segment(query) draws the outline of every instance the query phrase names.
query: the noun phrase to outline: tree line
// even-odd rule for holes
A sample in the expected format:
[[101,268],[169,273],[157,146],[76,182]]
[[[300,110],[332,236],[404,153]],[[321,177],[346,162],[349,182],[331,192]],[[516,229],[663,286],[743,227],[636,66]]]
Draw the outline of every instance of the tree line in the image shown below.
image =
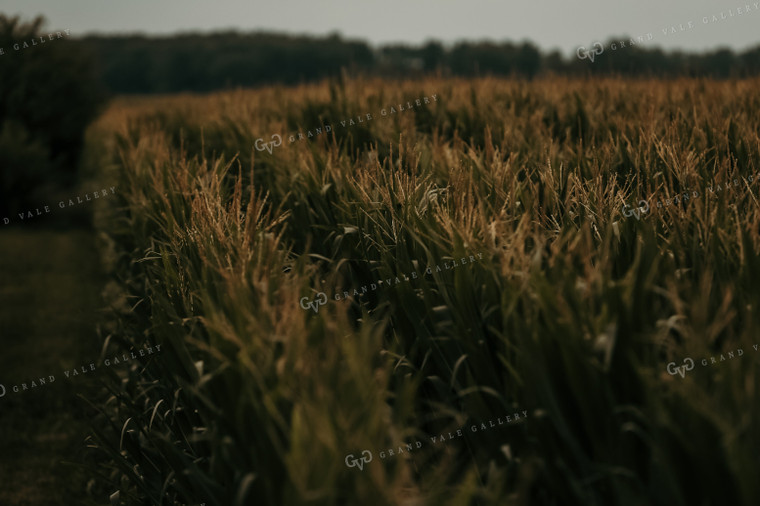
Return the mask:
[[164,37],[128,36],[88,36],[77,42],[93,55],[100,78],[113,93],[140,93],[205,92],[218,89],[257,86],[276,83],[293,84],[338,76],[344,71],[351,74],[405,77],[429,74],[469,77],[492,75],[531,78],[548,73],[577,76],[601,76],[605,75],[675,77],[679,76],[726,78],[754,76],[760,74],[760,46],[738,53],[728,49],[718,49],[703,53],[668,52],[644,44],[611,50],[611,44],[630,37],[613,37],[604,45],[605,51],[592,60],[563,56],[559,51],[543,52],[530,42],[460,42],[448,48],[436,40],[419,45],[386,45],[375,49],[364,41],[348,40],[335,33],[325,37],[295,36],[271,33],[250,33],[225,32],[209,34],[188,34]]

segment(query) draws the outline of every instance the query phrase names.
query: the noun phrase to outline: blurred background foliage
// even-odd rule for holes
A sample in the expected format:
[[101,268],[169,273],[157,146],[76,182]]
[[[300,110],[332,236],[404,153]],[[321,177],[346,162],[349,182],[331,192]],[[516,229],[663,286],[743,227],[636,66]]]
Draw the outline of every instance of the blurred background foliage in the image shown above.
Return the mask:
[[[29,206],[38,207],[46,203],[50,204],[61,188],[69,188],[76,182],[85,129],[98,113],[105,100],[104,89],[95,74],[85,46],[66,37],[42,43],[38,38],[51,32],[43,31],[44,19],[39,17],[28,23],[22,23],[19,17],[8,17],[0,14],[0,45],[6,52],[0,58],[0,217],[20,211]],[[31,44],[32,38],[37,38],[37,46]],[[19,50],[13,50],[14,44],[19,44]],[[23,48],[23,42],[30,47]]]

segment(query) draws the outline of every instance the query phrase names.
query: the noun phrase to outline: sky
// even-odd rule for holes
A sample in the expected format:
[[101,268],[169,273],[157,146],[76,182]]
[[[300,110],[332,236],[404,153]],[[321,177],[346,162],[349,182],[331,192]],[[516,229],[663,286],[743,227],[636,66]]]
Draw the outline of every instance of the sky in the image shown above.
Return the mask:
[[434,38],[448,44],[463,40],[521,41],[530,40],[544,50],[558,49],[565,54],[573,53],[580,46],[589,46],[595,41],[606,42],[611,36],[626,35],[636,37],[650,33],[649,46],[693,51],[726,47],[739,50],[760,45],[760,3],[737,0],[381,0],[279,0],[268,2],[256,0],[1,0],[0,13],[28,18],[42,14],[48,19],[47,29],[70,29],[73,37],[92,33],[107,34],[125,33],[168,34],[183,32],[206,32],[234,29],[241,31],[265,30],[300,34],[323,35],[338,31],[343,37],[363,39],[374,45],[402,42],[418,44]]

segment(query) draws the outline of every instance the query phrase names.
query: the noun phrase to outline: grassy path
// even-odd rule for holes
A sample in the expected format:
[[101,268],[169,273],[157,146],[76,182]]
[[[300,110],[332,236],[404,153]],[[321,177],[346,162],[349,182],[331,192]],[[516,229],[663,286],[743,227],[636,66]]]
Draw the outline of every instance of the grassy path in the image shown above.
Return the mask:
[[[74,229],[59,231],[19,227],[0,230],[0,382],[7,391],[0,401],[0,505],[27,505],[86,504],[84,497],[88,477],[86,473],[62,462],[78,460],[86,433],[88,415],[77,395],[93,395],[96,390],[95,376],[66,379],[63,371],[96,361],[100,349],[95,330],[100,317],[102,277],[92,232]],[[56,382],[21,392],[21,384],[51,376]],[[12,392],[13,385],[19,385],[19,393]]]

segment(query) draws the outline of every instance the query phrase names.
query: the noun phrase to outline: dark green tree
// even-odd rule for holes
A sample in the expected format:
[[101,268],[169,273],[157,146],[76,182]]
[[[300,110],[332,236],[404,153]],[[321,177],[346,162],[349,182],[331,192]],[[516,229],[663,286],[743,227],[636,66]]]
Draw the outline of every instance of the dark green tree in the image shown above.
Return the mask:
[[[26,206],[38,206],[50,187],[71,185],[75,181],[85,128],[95,116],[104,97],[80,42],[72,41],[67,37],[49,39],[47,32],[41,30],[44,20],[41,16],[29,23],[22,23],[19,17],[10,18],[0,14],[0,46],[4,54],[0,55],[0,215],[5,216],[9,213],[20,211]],[[44,35],[46,42],[40,40]]]

